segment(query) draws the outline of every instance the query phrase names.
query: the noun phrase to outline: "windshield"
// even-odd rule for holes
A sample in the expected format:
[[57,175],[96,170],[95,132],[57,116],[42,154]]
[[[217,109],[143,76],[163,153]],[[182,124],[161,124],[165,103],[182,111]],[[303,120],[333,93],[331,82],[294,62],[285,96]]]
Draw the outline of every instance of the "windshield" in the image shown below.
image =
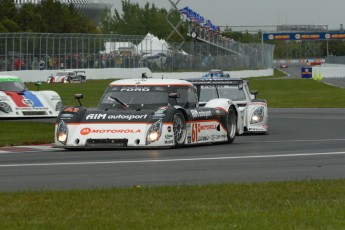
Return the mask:
[[168,87],[154,86],[110,86],[107,90],[103,96],[99,105],[100,109],[113,108],[111,107],[120,108],[124,106],[112,98],[116,98],[130,107],[135,108],[143,107],[145,104],[145,107],[151,107],[147,105],[157,106],[164,105],[168,104]]
[[243,90],[244,89],[239,89],[238,85],[223,85],[225,86],[220,85],[216,86],[217,85],[213,85],[211,86],[201,86],[200,91],[199,101],[203,102],[204,101],[208,101],[212,99],[219,98],[228,98],[234,101],[242,101],[246,100],[245,94]]
[[68,76],[68,72],[59,72],[55,75],[60,77],[63,76]]
[[21,92],[27,90],[27,88],[23,82],[11,81],[9,82],[0,82],[0,91],[4,91]]

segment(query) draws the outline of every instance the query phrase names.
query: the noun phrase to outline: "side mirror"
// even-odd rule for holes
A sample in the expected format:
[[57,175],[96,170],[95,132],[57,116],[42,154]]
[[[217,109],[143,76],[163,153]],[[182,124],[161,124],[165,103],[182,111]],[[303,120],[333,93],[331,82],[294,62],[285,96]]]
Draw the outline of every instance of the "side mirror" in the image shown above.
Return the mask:
[[251,94],[251,99],[256,99],[258,94],[258,92],[259,91],[255,90],[250,92]]
[[82,105],[80,99],[84,98],[83,97],[83,94],[76,94],[75,93],[74,98],[77,99],[80,105],[81,107]]
[[207,102],[205,101],[200,101],[202,102],[198,102],[198,106],[203,107],[205,106]]

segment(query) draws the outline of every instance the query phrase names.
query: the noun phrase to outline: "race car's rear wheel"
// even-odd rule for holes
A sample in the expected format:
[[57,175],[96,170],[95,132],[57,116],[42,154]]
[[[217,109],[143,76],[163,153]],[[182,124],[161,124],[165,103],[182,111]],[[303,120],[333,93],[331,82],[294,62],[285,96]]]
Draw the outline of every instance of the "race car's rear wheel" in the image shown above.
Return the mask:
[[230,107],[228,111],[227,120],[227,135],[228,143],[233,143],[233,142],[235,139],[236,134],[237,130],[237,117],[236,112],[234,108],[235,107]]
[[186,137],[187,130],[186,129],[186,121],[184,115],[179,111],[178,111],[174,114],[173,121],[173,129],[175,144],[175,146],[179,147],[183,145],[185,141]]

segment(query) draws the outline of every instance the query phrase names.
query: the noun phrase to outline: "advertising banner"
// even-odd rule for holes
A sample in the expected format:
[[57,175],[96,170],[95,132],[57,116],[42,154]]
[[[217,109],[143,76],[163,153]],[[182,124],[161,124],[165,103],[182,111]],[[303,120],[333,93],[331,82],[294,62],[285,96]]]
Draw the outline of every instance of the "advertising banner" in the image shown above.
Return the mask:
[[312,78],[312,68],[310,67],[302,67],[301,70],[301,77],[304,78]]
[[263,33],[263,40],[266,41],[272,41],[277,40],[275,41],[284,40],[293,40],[291,41],[304,40],[344,40],[345,38],[345,32],[336,31],[334,32],[306,32],[298,33],[300,32],[286,33]]

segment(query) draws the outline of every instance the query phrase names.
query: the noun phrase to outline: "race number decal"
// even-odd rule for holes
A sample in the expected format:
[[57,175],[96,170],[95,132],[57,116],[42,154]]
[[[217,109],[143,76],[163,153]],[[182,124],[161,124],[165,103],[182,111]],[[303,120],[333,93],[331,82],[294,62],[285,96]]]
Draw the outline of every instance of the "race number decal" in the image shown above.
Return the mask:
[[192,126],[192,143],[197,143],[198,141],[198,136],[200,129],[200,124],[196,123],[193,123]]

